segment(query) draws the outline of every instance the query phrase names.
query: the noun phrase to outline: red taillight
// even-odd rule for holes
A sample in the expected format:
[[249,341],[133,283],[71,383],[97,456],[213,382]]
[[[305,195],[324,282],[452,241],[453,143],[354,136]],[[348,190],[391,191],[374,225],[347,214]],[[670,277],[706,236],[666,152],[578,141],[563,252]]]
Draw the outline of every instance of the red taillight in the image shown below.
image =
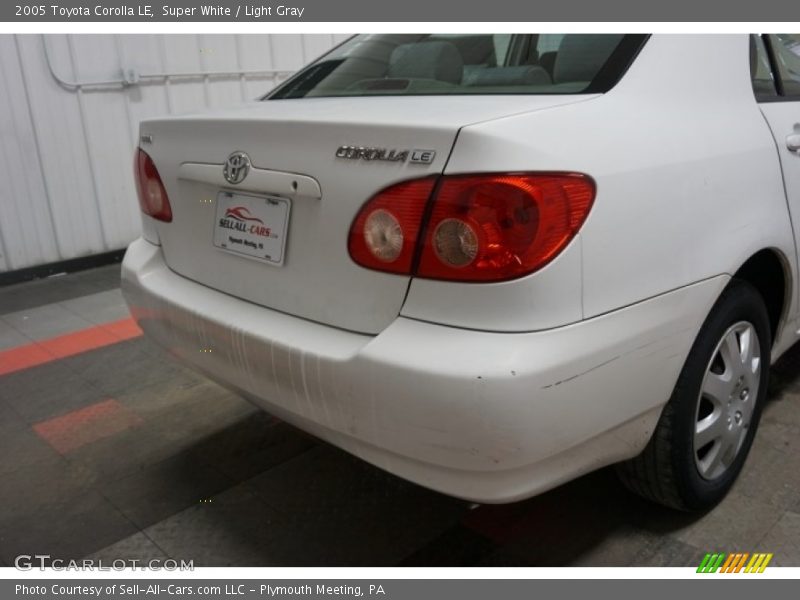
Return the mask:
[[[523,174],[492,174],[442,177],[432,198],[433,179],[424,179],[401,183],[381,192],[364,206],[353,224],[350,234],[350,254],[357,263],[370,268],[428,278],[473,282],[502,281],[524,276],[541,268],[558,255],[576,234],[587,217],[595,196],[595,182],[586,175],[570,173],[527,173]],[[380,244],[369,243],[375,231]]]
[[424,211],[436,180],[432,177],[400,183],[385,189],[374,197],[362,208],[351,227],[349,238],[349,252],[354,261],[362,266],[378,270],[406,274],[410,273]]
[[416,275],[422,277],[466,281],[497,281],[511,279],[534,272],[554,258],[576,234],[588,214],[594,198],[594,183],[589,177],[576,174],[511,174],[444,177],[439,187],[428,223]]
[[162,181],[154,163],[149,155],[140,148],[137,148],[134,163],[134,178],[136,183],[138,198],[142,212],[160,221],[172,222],[172,212],[168,197]]

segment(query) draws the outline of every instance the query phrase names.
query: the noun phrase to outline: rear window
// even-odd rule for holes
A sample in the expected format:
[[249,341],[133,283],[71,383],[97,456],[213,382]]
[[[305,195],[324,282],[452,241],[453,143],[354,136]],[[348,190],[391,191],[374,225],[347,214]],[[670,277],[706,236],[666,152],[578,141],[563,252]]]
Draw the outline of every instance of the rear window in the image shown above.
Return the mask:
[[369,34],[355,36],[297,74],[264,99],[313,97],[389,95],[498,94],[576,94],[608,91],[622,76],[646,40],[645,35],[599,34]]

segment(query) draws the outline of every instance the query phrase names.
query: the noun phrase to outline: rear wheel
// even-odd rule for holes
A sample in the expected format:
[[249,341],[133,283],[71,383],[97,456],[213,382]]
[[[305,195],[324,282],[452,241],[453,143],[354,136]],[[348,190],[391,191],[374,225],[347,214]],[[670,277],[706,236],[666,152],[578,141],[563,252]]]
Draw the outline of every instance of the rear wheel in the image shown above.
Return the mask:
[[743,466],[756,432],[766,395],[770,358],[771,336],[767,309],[759,293],[746,282],[734,280],[721,295],[703,326],[690,352],[671,397],[663,411],[653,436],[642,454],[618,466],[618,472],[624,484],[633,491],[653,501],[682,510],[702,510],[712,507],[727,494]]

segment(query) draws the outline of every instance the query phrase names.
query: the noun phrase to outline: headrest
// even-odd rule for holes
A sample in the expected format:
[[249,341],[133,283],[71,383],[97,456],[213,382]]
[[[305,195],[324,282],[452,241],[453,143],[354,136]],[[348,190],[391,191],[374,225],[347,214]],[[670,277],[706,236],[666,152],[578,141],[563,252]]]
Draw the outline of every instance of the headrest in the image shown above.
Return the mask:
[[495,52],[494,35],[479,35],[470,34],[462,36],[449,36],[446,38],[437,38],[431,37],[428,41],[444,41],[448,43],[452,43],[458,50],[463,60],[464,65],[481,65],[496,66],[497,62]]
[[455,46],[449,42],[439,41],[429,41],[417,43],[399,45],[392,51],[387,75],[391,78],[432,79],[457,84],[461,82],[463,67],[463,59]]
[[623,37],[622,35],[590,34],[568,34],[563,39],[556,54],[553,73],[554,83],[591,81],[606,62]]
[[511,86],[534,85],[548,85],[552,83],[549,75],[543,67],[531,65],[522,66],[482,68],[471,70],[468,76],[465,76],[465,84],[473,86]]

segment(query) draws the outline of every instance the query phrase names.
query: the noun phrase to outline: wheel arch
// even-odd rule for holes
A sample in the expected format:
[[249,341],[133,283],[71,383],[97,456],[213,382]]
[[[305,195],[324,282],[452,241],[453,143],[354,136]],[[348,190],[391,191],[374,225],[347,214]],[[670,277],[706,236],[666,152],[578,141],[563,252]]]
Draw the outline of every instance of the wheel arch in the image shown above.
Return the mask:
[[783,327],[787,320],[788,310],[791,304],[793,279],[789,261],[783,252],[773,247],[764,248],[753,254],[734,272],[733,277],[748,282],[757,290],[764,300],[769,317],[772,340],[773,346],[779,338]]

